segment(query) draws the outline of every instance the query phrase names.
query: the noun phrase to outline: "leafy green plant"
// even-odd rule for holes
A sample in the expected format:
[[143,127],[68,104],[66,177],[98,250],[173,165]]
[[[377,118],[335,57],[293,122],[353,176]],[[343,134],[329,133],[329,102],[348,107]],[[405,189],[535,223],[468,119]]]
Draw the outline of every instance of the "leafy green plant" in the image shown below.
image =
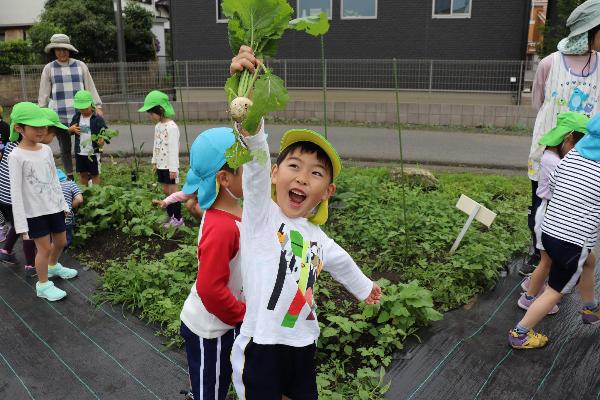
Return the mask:
[[[327,16],[323,13],[318,17],[313,17],[291,20],[293,9],[286,0],[223,0],[222,6],[224,15],[228,17],[228,30],[229,42],[232,52],[236,55],[242,44],[251,47],[257,57],[261,59],[275,55],[278,41],[287,29],[302,30],[313,36],[326,34],[329,26]],[[235,122],[242,123],[243,128],[250,132],[256,131],[262,117],[267,113],[284,109],[289,98],[283,80],[277,76],[264,64],[260,64],[253,72],[245,70],[230,77],[225,84],[225,89],[230,105],[230,115]],[[235,168],[253,158],[242,142],[238,132],[238,139],[226,154],[230,167]]]

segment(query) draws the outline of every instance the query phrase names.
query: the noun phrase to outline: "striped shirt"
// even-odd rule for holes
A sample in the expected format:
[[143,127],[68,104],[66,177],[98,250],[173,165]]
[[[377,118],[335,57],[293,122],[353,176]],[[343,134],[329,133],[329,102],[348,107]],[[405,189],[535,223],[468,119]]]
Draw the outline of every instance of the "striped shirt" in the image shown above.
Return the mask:
[[9,142],[4,149],[4,153],[1,161],[0,162],[0,202],[7,204],[12,204],[11,197],[10,177],[9,176],[8,157],[12,150],[18,146],[19,142]]
[[65,180],[60,182],[61,187],[64,198],[70,210],[65,219],[66,225],[72,225],[74,222],[74,213],[72,209],[72,204],[74,199],[77,195],[81,193],[80,189],[75,182],[69,180]]
[[550,178],[550,185],[553,190],[553,194],[547,209],[541,231],[555,238],[580,246],[593,249],[597,240],[598,228],[600,221],[600,162],[587,159],[581,156],[577,150],[573,149],[563,158]]

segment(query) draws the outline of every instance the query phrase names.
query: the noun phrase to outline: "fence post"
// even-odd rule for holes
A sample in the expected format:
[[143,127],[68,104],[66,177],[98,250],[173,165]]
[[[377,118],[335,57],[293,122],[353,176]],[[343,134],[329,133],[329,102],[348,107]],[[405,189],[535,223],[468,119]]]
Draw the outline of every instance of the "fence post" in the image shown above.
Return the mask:
[[430,95],[432,90],[433,74],[433,64],[434,60],[432,59],[430,59],[429,77],[429,86],[428,90]]
[[188,88],[190,87],[189,82],[189,62],[187,59],[185,62],[185,76],[186,88]]
[[524,70],[524,60],[521,60],[520,64],[519,81],[517,89],[518,90],[517,97],[517,105],[520,106],[521,104],[522,89]]
[[22,97],[23,101],[27,101],[27,87],[25,76],[25,67],[24,65],[20,65],[20,71],[21,85]]
[[287,88],[287,59],[282,60],[284,61],[284,83]]

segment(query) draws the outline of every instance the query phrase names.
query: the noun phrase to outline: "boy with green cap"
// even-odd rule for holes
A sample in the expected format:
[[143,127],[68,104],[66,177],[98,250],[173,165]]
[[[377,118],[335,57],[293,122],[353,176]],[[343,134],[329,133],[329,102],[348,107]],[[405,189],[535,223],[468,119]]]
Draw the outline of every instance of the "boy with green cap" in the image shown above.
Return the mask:
[[551,268],[546,289],[532,304],[523,318],[508,334],[508,341],[510,346],[517,349],[532,349],[545,346],[548,342],[548,337],[532,330],[559,301],[577,285],[583,302],[583,307],[580,312],[584,324],[600,324],[600,309],[595,293],[594,265],[592,251],[598,239],[598,228],[600,221],[600,113],[591,118],[586,127],[587,133],[561,161],[550,178],[550,187],[553,199],[549,202],[542,226],[542,243],[551,261]]
[[[162,184],[164,194],[168,196],[178,191],[179,176],[178,172],[179,166],[179,144],[180,134],[177,124],[171,119],[175,114],[174,110],[170,102],[167,94],[157,90],[153,90],[146,95],[143,106],[138,111],[148,113],[151,120],[156,123],[154,133],[154,142],[153,149],[152,164],[156,171],[158,182]],[[175,202],[167,206],[168,219],[163,227],[178,227],[183,225],[183,219],[181,213],[181,202]]]
[[8,156],[13,217],[15,231],[26,239],[33,239],[36,247],[35,267],[38,279],[36,286],[37,296],[54,302],[66,297],[66,292],[58,288],[48,279],[57,276],[63,279],[69,279],[78,275],[76,270],[64,267],[57,261],[66,243],[65,213],[70,211],[65,201],[58,179],[51,149],[42,142],[47,139],[47,127],[54,123],[46,118],[44,113],[36,104],[26,102],[16,104],[11,113],[11,129],[10,138],[12,142],[22,136],[20,143]]
[[[325,269],[358,299],[370,304],[379,303],[382,289],[363,274],[350,255],[323,232],[320,227],[328,218],[328,200],[336,190],[334,180],[341,172],[341,160],[332,145],[319,133],[305,129],[293,129],[284,134],[276,164],[271,167],[266,135],[262,127],[255,135],[245,135],[245,141],[252,154],[261,154],[244,165],[243,183],[244,199],[240,242],[241,246],[243,288],[246,299],[246,313],[240,334],[236,339],[231,356],[234,386],[240,399],[280,400],[283,394],[292,399],[317,399],[315,355],[319,329],[313,292],[319,274]],[[251,69],[258,64],[250,48],[243,47],[231,66],[231,72],[241,71],[244,64],[251,64]]]
[[[92,135],[98,135],[103,128],[108,128],[104,119],[96,114],[92,94],[86,90],[79,90],[74,97],[74,107],[77,111],[72,119],[68,129],[69,133],[76,135],[75,140],[75,151],[76,171],[80,176],[80,184],[88,186],[90,179],[92,184],[100,184],[100,148],[105,145],[105,141],[102,137],[94,140]],[[107,139],[106,143],[110,143]]]
[[[588,117],[580,113],[572,112],[563,112],[557,116],[557,125],[543,136],[539,142],[540,146],[546,146],[541,158],[539,182],[536,194],[543,201],[536,211],[534,231],[536,236],[536,246],[540,253],[540,262],[530,277],[525,278],[521,286],[525,291],[520,297],[517,303],[520,308],[527,310],[536,298],[544,289],[544,285],[550,271],[551,261],[543,246],[541,238],[543,222],[548,203],[551,199],[552,193],[549,182],[550,178],[560,161],[575,145],[584,135],[587,131],[586,125],[589,121]],[[558,312],[559,308],[557,304],[549,313],[554,314]]]
[[[17,235],[15,231],[12,207],[12,203],[8,160],[11,153],[20,143],[22,136],[19,134],[14,142],[9,140],[4,150],[4,156],[0,161],[0,209],[6,217],[7,221],[11,224],[3,247],[0,251],[0,261],[11,264],[16,263],[16,259],[13,253],[13,248],[17,240]],[[56,112],[47,108],[42,108],[41,110],[45,118],[52,124],[48,126],[46,135],[42,141],[43,145],[51,143],[55,136],[57,130],[68,129],[60,121]],[[23,240],[22,242],[25,259],[25,272],[27,276],[31,276],[35,275],[35,243],[31,240]]]

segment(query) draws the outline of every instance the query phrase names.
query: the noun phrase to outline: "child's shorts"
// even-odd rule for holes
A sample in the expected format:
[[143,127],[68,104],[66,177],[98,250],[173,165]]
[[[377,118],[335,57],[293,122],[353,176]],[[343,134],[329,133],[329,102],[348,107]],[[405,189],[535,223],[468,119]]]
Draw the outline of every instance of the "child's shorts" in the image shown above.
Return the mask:
[[79,173],[86,172],[93,176],[98,176],[100,173],[100,154],[94,154],[90,156],[75,154],[76,168],[76,172]]
[[43,237],[51,233],[60,233],[66,231],[65,216],[64,211],[57,212],[58,213],[31,218],[27,218],[28,228],[28,236],[32,239]]
[[194,333],[182,322],[180,328],[180,334],[185,340],[185,345],[188,363],[188,368],[194,399],[211,399],[225,400],[231,383],[232,370],[230,360],[231,350],[235,339],[236,333],[235,329],[230,330],[221,337],[210,339],[201,338]]
[[536,208],[535,219],[534,231],[536,238],[536,248],[539,250],[545,250],[542,241],[541,237],[542,233],[542,226],[547,208],[548,204],[548,200],[542,199],[541,203],[537,209]]
[[239,334],[234,344],[231,357],[231,361],[233,369],[233,381],[236,392],[245,394],[244,400],[281,400],[282,394],[294,400],[318,400],[318,394],[316,380],[316,366],[315,362],[316,344],[303,347],[296,347],[285,345],[263,345],[254,343],[251,338]]
[[543,245],[552,262],[548,281],[548,285],[553,289],[561,293],[566,294],[570,292],[578,282],[585,262],[591,250],[584,249],[580,246],[555,238],[542,232]]
[[178,182],[178,177],[175,179],[170,179],[170,171],[167,169],[158,169],[156,170],[157,178],[158,182],[164,184],[177,184]]

